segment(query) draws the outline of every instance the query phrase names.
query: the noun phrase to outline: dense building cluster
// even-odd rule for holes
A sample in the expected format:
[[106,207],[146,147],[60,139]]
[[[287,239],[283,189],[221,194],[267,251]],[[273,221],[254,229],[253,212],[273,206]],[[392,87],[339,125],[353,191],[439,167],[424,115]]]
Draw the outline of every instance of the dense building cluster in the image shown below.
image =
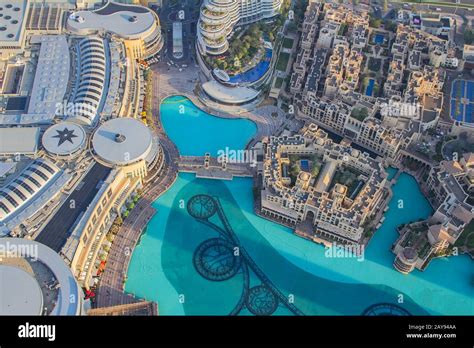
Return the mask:
[[[433,131],[438,126],[445,98],[446,69],[457,69],[459,62],[453,41],[454,23],[452,18],[439,15],[416,14],[403,10],[399,11],[398,23],[392,30],[370,26],[368,12],[345,5],[310,0],[304,17],[298,51],[293,64],[293,71],[288,89],[292,97],[297,119],[305,121],[306,125],[315,123],[334,137],[343,137],[343,143],[353,142],[357,148],[373,157],[383,158],[383,163],[403,168],[407,157],[419,164],[417,177],[423,180],[422,184],[436,212],[426,221],[411,224],[403,229],[393,251],[397,255],[394,265],[400,272],[407,273],[415,268],[424,269],[433,257],[450,253],[457,240],[472,219],[474,210],[472,205],[470,153],[459,160],[437,162],[414,154],[413,150],[429,130]],[[321,232],[326,217],[319,208],[309,233],[299,226],[307,215],[308,197],[315,177],[303,170],[296,180],[288,180],[288,172],[280,169],[291,164],[287,157],[301,147],[307,150],[307,140],[299,136],[269,141],[269,147],[277,154],[269,160],[263,180],[261,213],[295,227],[295,232],[316,241],[325,243],[329,240],[362,243],[361,220],[354,218],[352,236],[338,226],[343,221],[337,213],[329,232]],[[332,203],[324,206],[332,209],[340,193],[348,191],[337,183],[327,194]],[[464,63],[469,67],[469,47],[464,47]],[[457,87],[461,96],[472,92],[464,92],[464,83]],[[464,108],[469,108],[469,100],[464,99]],[[343,155],[343,149],[337,147],[339,157]]]
[[[264,215],[291,225],[296,228],[296,233],[315,241],[324,243],[334,241],[346,244],[357,245],[363,242],[364,234],[372,219],[376,219],[386,197],[386,175],[382,163],[346,144],[336,144],[320,129],[313,123],[301,130],[300,135],[273,137],[264,142],[264,156],[262,170],[261,211]],[[303,164],[308,167],[292,175],[292,167],[296,165],[301,168]],[[340,179],[349,173],[354,176],[352,180]]]
[[[298,117],[310,120],[353,141],[371,151],[393,159],[398,150],[406,147],[417,138],[416,131],[425,130],[437,124],[443,103],[442,89],[445,75],[441,67],[446,65],[448,54],[448,42],[420,30],[400,24],[393,39],[390,32],[369,27],[367,12],[358,13],[343,5],[323,4],[317,1],[310,1],[305,16],[299,52],[293,66],[294,70],[290,83],[290,91],[294,97]],[[389,67],[385,78],[378,80],[373,75],[384,74],[382,67],[385,63]],[[430,65],[422,65],[422,60],[430,60]],[[408,72],[409,78],[405,81]]]
[[[431,168],[427,180],[426,185],[437,208],[432,216],[426,221],[409,225],[406,232],[402,234],[393,249],[398,254],[394,266],[402,272],[407,273],[415,268],[424,269],[428,264],[432,256],[443,255],[455,245],[461,234],[473,219],[474,203],[472,196],[474,189],[474,153],[466,153],[459,160],[443,161],[437,166]],[[417,230],[421,224],[425,233],[418,235]],[[404,256],[408,250],[412,256],[408,261]]]

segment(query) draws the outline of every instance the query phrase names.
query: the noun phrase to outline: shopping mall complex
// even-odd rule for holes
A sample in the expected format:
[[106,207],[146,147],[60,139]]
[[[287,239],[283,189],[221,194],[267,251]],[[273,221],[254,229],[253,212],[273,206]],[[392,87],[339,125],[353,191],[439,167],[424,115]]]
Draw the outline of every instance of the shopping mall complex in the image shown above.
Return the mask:
[[[80,303],[75,307],[59,305],[68,295],[63,292],[73,293],[81,301],[80,288],[90,289],[97,281],[97,276],[104,266],[111,243],[110,229],[118,226],[141,195],[141,189],[147,181],[159,174],[163,164],[163,154],[159,140],[147,118],[146,87],[148,67],[140,61],[157,55],[163,45],[159,17],[150,9],[141,5],[109,2],[104,5],[67,1],[59,2],[23,0],[1,0],[0,5],[1,22],[0,41],[0,136],[2,145],[0,151],[0,236],[24,237],[15,241],[41,250],[40,257],[43,267],[31,262],[31,255],[1,264],[8,277],[15,280],[15,284],[4,291],[14,291],[27,285],[30,293],[24,295],[32,299],[28,306],[21,307],[21,312],[27,314],[79,314]],[[54,273],[54,284],[46,289],[42,281],[47,272]],[[5,303],[1,309],[0,314],[11,313],[16,303]],[[57,307],[47,305],[45,296],[54,296]],[[2,243],[11,239],[1,238]]]

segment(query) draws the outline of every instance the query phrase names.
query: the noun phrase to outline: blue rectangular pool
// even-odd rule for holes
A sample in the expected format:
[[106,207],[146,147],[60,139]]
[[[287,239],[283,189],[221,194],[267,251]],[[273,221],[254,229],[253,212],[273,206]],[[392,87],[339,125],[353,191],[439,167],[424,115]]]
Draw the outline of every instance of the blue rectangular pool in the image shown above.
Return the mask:
[[452,119],[456,121],[460,121],[468,123],[473,123],[474,113],[474,81],[461,80],[457,80],[453,82],[451,94],[450,107],[450,115]]
[[300,163],[301,170],[308,172],[310,172],[310,170],[309,161],[307,160],[301,160]]
[[375,84],[375,80],[374,79],[370,79],[366,90],[366,95],[368,96],[372,96],[373,90]]
[[382,45],[384,42],[384,35],[380,34],[376,34],[374,40],[375,44],[380,45]]

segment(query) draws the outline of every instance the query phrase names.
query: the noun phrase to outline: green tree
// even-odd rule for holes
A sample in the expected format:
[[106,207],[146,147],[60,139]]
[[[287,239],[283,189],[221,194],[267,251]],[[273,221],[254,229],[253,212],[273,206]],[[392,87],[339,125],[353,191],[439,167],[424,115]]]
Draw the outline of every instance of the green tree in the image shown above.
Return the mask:
[[320,171],[321,166],[313,162],[312,164],[311,173],[313,177],[317,177]]
[[384,28],[388,31],[390,31],[395,33],[397,29],[397,25],[396,22],[392,21],[387,19],[388,20],[384,20]]
[[380,27],[382,23],[381,19],[377,18],[371,13],[369,17],[369,23],[370,27],[377,28],[379,28]]
[[371,19],[370,17],[369,23],[370,27],[375,28],[379,28],[381,25],[381,21],[380,19],[376,19],[372,17]]

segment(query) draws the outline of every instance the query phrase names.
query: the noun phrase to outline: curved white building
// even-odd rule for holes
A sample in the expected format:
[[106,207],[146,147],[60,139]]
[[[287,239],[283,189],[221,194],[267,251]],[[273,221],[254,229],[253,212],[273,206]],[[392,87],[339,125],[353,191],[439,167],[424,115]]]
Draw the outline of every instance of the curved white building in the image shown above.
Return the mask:
[[139,58],[147,58],[157,53],[163,46],[160,23],[159,19],[155,12],[145,7],[137,5],[131,5],[113,2],[107,2],[107,4],[101,8],[93,11],[88,10],[78,11],[71,14],[68,19],[66,25],[67,29],[72,32],[79,35],[89,35],[97,33],[108,33],[122,39],[130,56],[134,59]]
[[123,169],[132,176],[146,177],[148,169],[154,164],[160,153],[160,148],[157,137],[153,135],[149,128],[140,121],[132,118],[124,117],[109,120],[100,126],[94,133],[91,140],[94,156],[97,161],[106,166],[113,168],[119,167]]
[[37,159],[24,169],[22,173],[16,178],[5,186],[0,189],[0,222],[14,213],[46,187],[51,180],[60,172],[59,168],[50,162],[42,159]]
[[0,273],[1,277],[0,290],[2,297],[0,304],[0,315],[80,315],[85,313],[83,299],[84,295],[77,283],[70,269],[59,255],[47,246],[35,241],[17,238],[0,238]]
[[277,15],[281,6],[282,0],[204,0],[201,10],[197,31],[198,41],[198,46],[203,54],[218,55],[225,53],[229,47],[228,38],[233,35],[233,30],[236,25],[245,25],[265,19],[271,18]]
[[98,115],[98,111],[104,92],[104,87],[106,80],[107,69],[105,48],[102,38],[92,36],[81,40],[78,45],[78,51],[79,63],[77,76],[79,81],[73,100],[75,107],[70,119],[82,124],[91,125],[95,122]]
[[7,178],[7,182],[0,188],[0,237],[8,235],[16,235],[23,233],[21,225],[27,225],[31,222],[30,218],[32,218],[51,202],[55,200],[62,192],[62,190],[72,177],[71,173],[61,169],[51,162],[45,159],[39,158],[30,163],[11,178]]

